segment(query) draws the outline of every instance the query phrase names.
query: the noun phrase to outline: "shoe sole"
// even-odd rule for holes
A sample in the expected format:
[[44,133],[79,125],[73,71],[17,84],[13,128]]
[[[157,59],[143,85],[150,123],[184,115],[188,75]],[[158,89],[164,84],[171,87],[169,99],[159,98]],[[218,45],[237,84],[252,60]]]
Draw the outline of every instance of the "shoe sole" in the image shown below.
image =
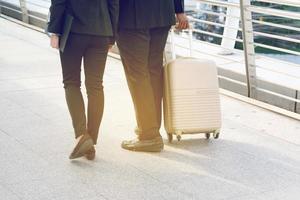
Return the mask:
[[82,157],[86,154],[84,153],[88,151],[93,147],[93,140],[91,139],[87,139],[89,140],[84,141],[80,146],[78,150],[75,155],[72,155],[68,158],[72,160],[73,159],[80,158],[78,157]]
[[149,152],[161,152],[163,150],[164,146],[163,144],[158,144],[154,145],[145,146],[135,147],[129,147],[125,145],[122,145],[122,148],[127,150],[134,151]]
[[86,159],[89,160],[94,160],[96,156],[96,154],[94,153],[92,154],[85,154]]
[[92,160],[96,159],[95,158],[95,156],[89,156],[85,155],[86,159],[91,161]]

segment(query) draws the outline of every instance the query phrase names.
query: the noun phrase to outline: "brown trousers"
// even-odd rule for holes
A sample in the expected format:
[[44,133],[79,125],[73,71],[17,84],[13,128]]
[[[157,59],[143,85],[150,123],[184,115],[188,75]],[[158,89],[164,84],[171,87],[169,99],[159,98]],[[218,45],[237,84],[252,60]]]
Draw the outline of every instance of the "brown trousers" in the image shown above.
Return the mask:
[[163,54],[167,39],[170,27],[159,27],[161,28],[144,29],[140,30],[132,29],[121,29],[119,32],[117,41],[125,72],[129,88],[132,98],[135,110],[137,125],[136,131],[139,139],[152,139],[160,135],[159,130],[161,125],[163,84]]

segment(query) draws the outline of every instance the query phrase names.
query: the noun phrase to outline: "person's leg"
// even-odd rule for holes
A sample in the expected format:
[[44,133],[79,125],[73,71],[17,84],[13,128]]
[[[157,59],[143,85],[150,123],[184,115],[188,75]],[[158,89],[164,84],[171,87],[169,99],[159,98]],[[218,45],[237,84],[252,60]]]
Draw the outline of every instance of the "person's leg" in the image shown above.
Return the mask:
[[159,128],[161,125],[162,108],[163,84],[163,56],[166,43],[167,40],[170,27],[164,27],[160,28],[156,28],[150,29],[150,48],[149,52],[148,65],[150,72],[151,83],[155,99],[157,117]]
[[91,41],[90,39],[89,45],[84,54],[85,83],[87,92],[88,100],[87,119],[87,129],[95,144],[97,143],[98,134],[100,125],[102,119],[104,107],[104,99],[103,84],[102,86],[103,80],[103,75],[105,67],[108,51],[108,38],[99,36],[91,36]]
[[160,136],[153,92],[151,85],[151,83],[148,66],[148,58],[150,41],[150,37],[149,30],[120,30],[118,37],[118,45],[124,68],[128,84],[131,94],[135,110],[138,129],[137,133],[139,140],[149,140]]
[[72,33],[69,37],[67,45],[64,52],[60,52],[61,63],[62,67],[64,88],[65,88],[65,94],[66,100],[71,117],[73,126],[75,133],[75,137],[77,138],[82,135],[86,133],[86,121],[84,103],[80,87],[81,85],[80,75],[81,69],[81,63],[84,50],[85,42],[86,38],[81,35]]

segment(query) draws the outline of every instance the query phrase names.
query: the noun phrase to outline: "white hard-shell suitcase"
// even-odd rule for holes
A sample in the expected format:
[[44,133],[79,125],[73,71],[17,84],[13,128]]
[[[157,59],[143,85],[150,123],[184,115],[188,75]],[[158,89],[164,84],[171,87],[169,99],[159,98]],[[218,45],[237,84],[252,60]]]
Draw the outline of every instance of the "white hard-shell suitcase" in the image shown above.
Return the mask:
[[179,58],[181,59],[176,59],[168,63],[164,68],[164,120],[166,132],[168,133],[168,138],[171,143],[174,134],[177,136],[178,142],[180,139],[182,134],[187,134],[204,133],[208,140],[212,133],[215,139],[219,137],[221,125],[221,119],[220,102],[219,89],[216,64],[212,61],[203,59],[185,58]]

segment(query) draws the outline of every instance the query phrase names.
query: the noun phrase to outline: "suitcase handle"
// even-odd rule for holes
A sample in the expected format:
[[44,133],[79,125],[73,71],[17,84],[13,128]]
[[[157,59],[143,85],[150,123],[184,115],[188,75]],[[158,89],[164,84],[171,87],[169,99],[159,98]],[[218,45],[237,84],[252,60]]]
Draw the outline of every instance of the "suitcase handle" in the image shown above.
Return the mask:
[[[178,30],[175,25],[173,26],[172,26],[170,31],[171,47],[171,56],[172,60],[176,59],[177,56],[176,55],[175,37],[175,32],[173,31]],[[188,30],[189,40],[189,57],[193,57],[193,27],[191,24]],[[165,59],[167,60],[166,54],[164,54]]]

